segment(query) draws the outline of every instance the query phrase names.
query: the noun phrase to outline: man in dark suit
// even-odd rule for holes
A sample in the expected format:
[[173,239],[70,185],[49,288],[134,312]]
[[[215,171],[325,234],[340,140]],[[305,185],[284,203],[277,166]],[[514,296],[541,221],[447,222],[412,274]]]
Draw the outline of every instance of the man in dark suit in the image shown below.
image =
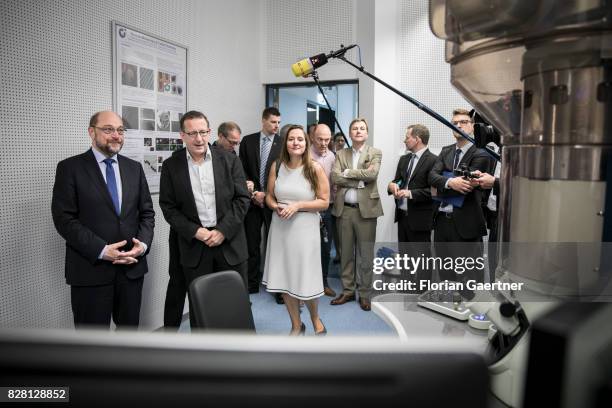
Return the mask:
[[[405,143],[406,147],[410,152],[400,158],[394,180],[388,184],[388,192],[393,195],[396,200],[395,220],[398,224],[398,248],[400,253],[415,256],[430,256],[431,252],[430,247],[433,218],[433,206],[428,178],[430,172],[436,161],[436,156],[428,150],[428,143],[430,135],[429,130],[424,125],[416,124],[408,127],[406,132]],[[430,273],[428,269],[423,269],[418,272],[418,279],[430,279]]]
[[[261,258],[261,229],[263,224],[266,238],[271,221],[272,212],[264,205],[266,186],[271,164],[279,157],[281,148],[281,140],[277,134],[280,124],[280,112],[275,107],[267,107],[262,114],[262,130],[244,137],[240,145],[239,154],[247,181],[251,181],[254,186],[251,198],[251,203],[245,219],[245,229],[248,247],[248,284],[250,293],[257,293],[262,279]],[[282,297],[278,293],[276,299],[277,303],[282,303]]]
[[202,112],[190,111],[183,115],[180,122],[181,131],[180,135],[186,147],[184,154],[180,152],[165,160],[162,167],[159,202],[165,218],[178,237],[178,248],[180,263],[183,269],[186,288],[197,277],[218,271],[231,269],[240,273],[246,281],[245,262],[247,258],[246,241],[242,223],[248,207],[249,197],[240,162],[236,156],[219,149],[213,149],[208,144],[210,132],[208,119]]
[[93,147],[85,153],[65,159],[58,164],[52,198],[52,217],[57,230],[66,241],[65,275],[67,284],[71,285],[71,301],[75,327],[86,325],[110,326],[111,315],[117,327],[138,326],[143,282],[147,267],[146,256],[153,239],[155,216],[147,182],[141,164],[118,154],[123,145],[125,129],[121,118],[115,113],[106,111],[96,113],[91,117],[88,130]]
[[[477,257],[482,256],[482,238],[487,232],[482,206],[481,188],[475,186],[465,177],[452,175],[453,169],[460,169],[464,165],[468,170],[485,172],[489,164],[488,156],[482,150],[477,148],[459,134],[452,133],[457,143],[443,148],[435,164],[430,173],[429,181],[440,203],[435,210],[434,244],[437,256],[442,258],[449,257],[456,259],[460,257]],[[466,109],[457,109],[453,111],[452,123],[469,135],[473,134],[473,121]],[[474,278],[482,282],[484,270],[474,269],[470,273],[463,276],[458,276],[455,271],[442,269],[440,273],[440,279],[456,280],[460,278]],[[475,243],[469,245],[459,243]]]

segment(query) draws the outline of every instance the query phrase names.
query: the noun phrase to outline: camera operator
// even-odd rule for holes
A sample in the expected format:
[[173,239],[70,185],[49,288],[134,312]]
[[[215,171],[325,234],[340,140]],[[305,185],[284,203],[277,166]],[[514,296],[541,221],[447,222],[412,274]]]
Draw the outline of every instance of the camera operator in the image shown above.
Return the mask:
[[[459,134],[453,132],[456,143],[443,148],[429,176],[429,182],[432,187],[432,197],[440,203],[434,210],[434,246],[437,257],[477,257],[482,255],[482,238],[487,232],[484,215],[481,204],[482,198],[480,187],[468,177],[454,175],[455,169],[464,169],[463,173],[469,176],[471,172],[478,171],[485,173],[489,165],[488,157],[485,152],[475,146]],[[468,134],[473,134],[473,121],[466,109],[457,109],[453,111],[452,123]],[[441,269],[440,274],[441,280],[458,280],[467,276],[457,276],[453,270]],[[475,275],[468,277],[482,282],[484,271],[475,271]],[[474,243],[474,245],[462,245],[458,243]]]
[[500,162],[494,166],[494,175],[485,172],[475,171],[476,178],[472,180],[472,184],[488,191],[486,202],[483,208],[489,230],[488,245],[488,257],[490,280],[492,283],[495,279],[495,271],[497,264],[498,219],[497,217],[499,205],[498,199],[500,192]]

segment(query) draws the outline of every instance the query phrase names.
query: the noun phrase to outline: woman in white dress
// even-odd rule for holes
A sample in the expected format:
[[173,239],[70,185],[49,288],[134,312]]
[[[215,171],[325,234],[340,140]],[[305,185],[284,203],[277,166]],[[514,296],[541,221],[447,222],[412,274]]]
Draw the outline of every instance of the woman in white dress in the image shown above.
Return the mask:
[[322,167],[310,157],[310,142],[301,126],[292,125],[284,138],[279,160],[271,165],[267,187],[266,203],[273,213],[267,244],[266,262],[262,281],[268,292],[282,293],[283,298],[291,320],[292,327],[290,335],[304,335],[306,326],[301,321],[299,307],[300,300],[304,301],[309,311],[315,334],[322,335],[328,333],[318,314],[318,298],[324,294],[321,267],[319,216],[318,212],[327,209],[329,200],[329,183]]

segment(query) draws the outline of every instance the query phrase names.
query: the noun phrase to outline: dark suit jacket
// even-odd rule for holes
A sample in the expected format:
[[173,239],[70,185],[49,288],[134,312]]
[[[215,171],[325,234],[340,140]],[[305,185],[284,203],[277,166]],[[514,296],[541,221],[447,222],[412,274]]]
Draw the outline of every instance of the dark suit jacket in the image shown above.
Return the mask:
[[[410,229],[414,231],[429,231],[432,229],[433,217],[433,203],[431,197],[431,190],[429,182],[429,174],[435,163],[437,156],[427,149],[423,153],[416,166],[413,170],[409,181],[407,187],[411,192],[413,198],[407,201],[408,215],[407,222]],[[394,180],[403,186],[405,174],[412,154],[412,152],[401,157],[398,164]],[[399,221],[399,209],[396,207],[395,216],[395,222]]]
[[[247,259],[246,240],[242,223],[247,212],[250,199],[240,161],[236,156],[217,148],[209,147],[211,151],[214,176],[217,224],[216,229],[223,233],[225,239],[221,245],[222,250],[228,264],[237,265]],[[194,237],[197,230],[202,226],[198,215],[188,170],[186,151],[182,151],[163,161],[160,183],[160,193],[159,202],[165,219],[178,234],[180,259],[183,266],[193,268],[197,266],[206,245]]]
[[68,285],[89,286],[113,283],[116,271],[124,271],[129,278],[139,278],[147,272],[146,256],[140,257],[138,263],[130,265],[114,265],[110,262],[99,260],[98,257],[105,245],[127,240],[126,250],[132,247],[132,238],[136,238],[145,243],[150,251],[154,232],[155,215],[147,182],[141,164],[118,154],[118,163],[121,175],[122,191],[121,215],[117,215],[98,164],[91,149],[84,153],[61,161],[57,167],[52,199],[52,216],[56,229],[66,241],[65,275]]
[[255,191],[259,191],[266,192],[266,186],[271,164],[279,157],[282,145],[281,139],[279,135],[274,136],[273,141],[266,166],[264,186],[260,185],[259,177],[260,169],[260,132],[247,135],[241,140],[239,151],[239,155],[243,168],[246,179],[254,182],[254,187]]
[[[486,235],[486,225],[481,205],[482,201],[482,189],[476,188],[466,195],[462,207],[455,207],[453,210],[453,216],[457,230],[460,236],[465,239],[472,239]],[[429,181],[432,187],[436,188],[439,195],[460,195],[460,193],[444,187],[448,178],[441,174],[445,171],[452,171],[456,145],[454,144],[449,146],[445,146],[438,157],[436,162],[429,175]],[[486,153],[472,145],[461,159],[459,165],[466,164],[471,171],[478,170],[485,173],[488,169],[489,163],[488,156]],[[435,216],[439,207],[439,203],[434,206]]]

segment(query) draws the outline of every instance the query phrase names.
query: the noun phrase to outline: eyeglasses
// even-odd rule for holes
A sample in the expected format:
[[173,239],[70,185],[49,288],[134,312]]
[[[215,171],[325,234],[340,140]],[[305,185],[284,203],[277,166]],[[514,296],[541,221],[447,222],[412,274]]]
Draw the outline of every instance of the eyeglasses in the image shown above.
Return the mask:
[[459,125],[459,124],[463,125],[467,125],[467,124],[471,123],[471,120],[460,120],[458,121],[452,121],[451,123],[455,126]]
[[115,132],[117,132],[118,135],[125,135],[123,134],[127,131],[125,128],[119,127],[121,128],[106,127],[102,127],[92,126],[95,128],[100,130],[105,134],[110,135],[114,133]]
[[210,134],[211,130],[209,129],[205,130],[203,130],[188,132],[183,132],[183,133],[192,138],[198,137],[196,136],[199,135],[204,138],[205,137],[206,137]]

